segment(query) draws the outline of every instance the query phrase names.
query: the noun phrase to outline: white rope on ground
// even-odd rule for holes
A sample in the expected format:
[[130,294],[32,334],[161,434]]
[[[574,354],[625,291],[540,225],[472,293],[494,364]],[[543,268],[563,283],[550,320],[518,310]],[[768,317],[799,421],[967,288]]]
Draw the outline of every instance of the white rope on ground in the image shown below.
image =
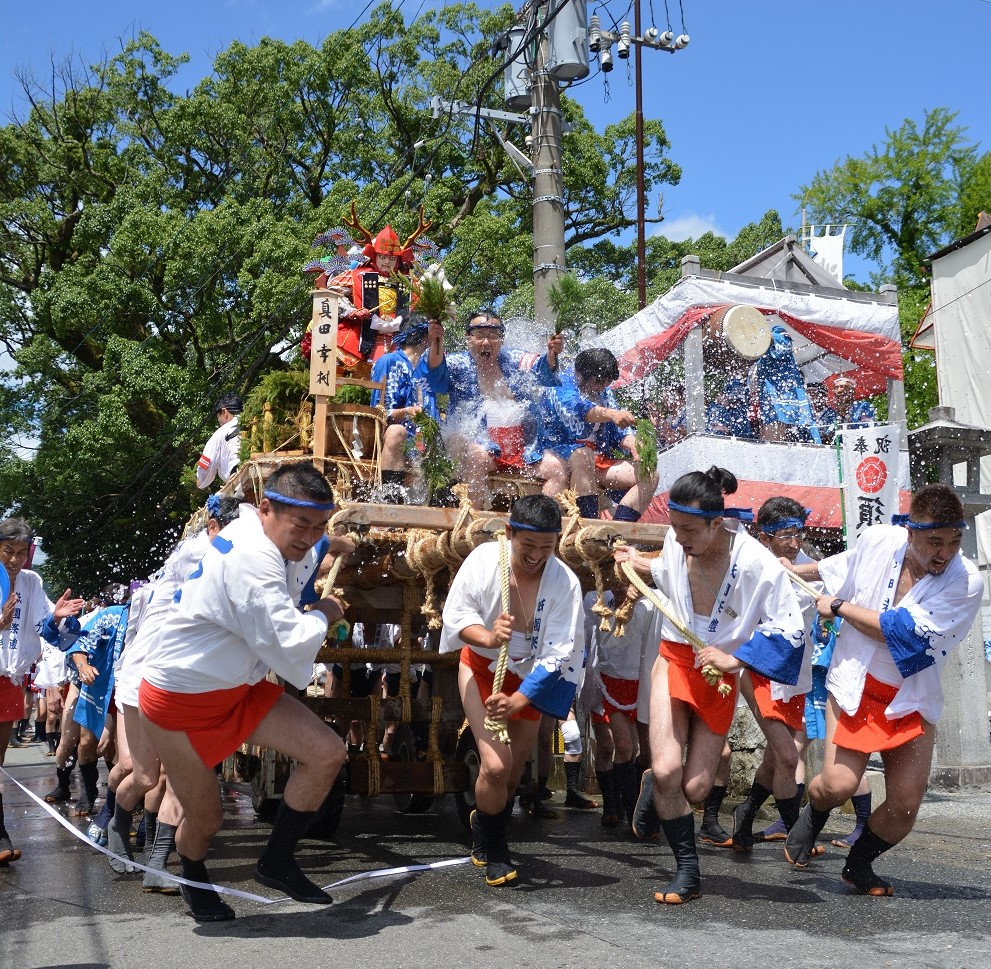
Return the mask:
[[[192,881],[164,870],[150,868],[138,862],[119,855],[91,841],[83,831],[73,825],[50,805],[22,784],[4,768],[0,766],[0,772],[69,832],[88,847],[120,862],[133,871],[149,872],[179,884],[209,890],[264,905],[279,904],[293,900],[287,896],[271,898],[217,884]],[[471,858],[466,856],[425,864],[419,864],[369,871],[353,875],[322,887],[326,891],[354,882],[438,869],[467,863]]]

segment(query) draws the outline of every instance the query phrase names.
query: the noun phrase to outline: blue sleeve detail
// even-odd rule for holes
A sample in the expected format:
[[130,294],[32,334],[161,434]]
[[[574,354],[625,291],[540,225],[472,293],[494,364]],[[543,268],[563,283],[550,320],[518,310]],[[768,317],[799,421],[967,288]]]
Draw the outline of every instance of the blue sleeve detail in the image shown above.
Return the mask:
[[59,647],[60,635],[57,622],[56,624],[53,613],[49,613],[42,622],[39,633],[44,640],[53,646]]
[[182,589],[178,587],[173,595],[173,603],[176,604],[180,602],[182,595]]
[[[210,544],[222,554],[227,554],[233,549],[233,543],[220,535],[216,535]],[[202,573],[202,563],[201,561],[198,573],[194,573],[190,578]]]
[[896,666],[903,677],[909,677],[935,664],[935,660],[930,641],[916,631],[916,622],[908,609],[901,607],[881,612],[879,618],[881,629],[888,647]]
[[550,672],[544,667],[537,667],[522,681],[519,691],[528,698],[530,705],[540,712],[562,720],[567,718],[577,690],[577,684],[567,681],[560,672]]
[[326,533],[318,542],[314,548],[316,556],[316,564],[301,592],[299,599],[299,607],[302,608],[315,602],[319,599],[315,589],[315,584],[319,571],[319,567],[329,549],[330,540]]
[[778,632],[768,633],[758,629],[749,640],[736,649],[734,655],[749,667],[767,678],[779,683],[792,686],[797,683],[801,669],[804,649],[804,640],[800,637],[798,643],[793,642]]

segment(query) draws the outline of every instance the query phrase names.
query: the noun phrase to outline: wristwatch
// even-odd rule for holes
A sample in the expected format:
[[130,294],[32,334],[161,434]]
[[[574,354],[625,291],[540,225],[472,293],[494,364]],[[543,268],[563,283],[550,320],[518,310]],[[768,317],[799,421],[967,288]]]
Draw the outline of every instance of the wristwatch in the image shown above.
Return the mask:
[[840,598],[834,598],[830,605],[830,611],[834,617],[839,617],[839,611],[842,606],[847,600]]

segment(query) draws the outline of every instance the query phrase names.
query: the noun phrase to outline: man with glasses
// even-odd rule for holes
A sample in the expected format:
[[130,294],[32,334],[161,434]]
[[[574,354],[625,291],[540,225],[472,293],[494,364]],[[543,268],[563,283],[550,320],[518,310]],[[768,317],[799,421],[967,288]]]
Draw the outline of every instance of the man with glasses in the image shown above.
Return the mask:
[[[773,795],[785,832],[789,831],[798,818],[804,791],[804,752],[807,742],[804,719],[805,697],[812,685],[811,649],[806,645],[798,681],[794,686],[774,682],[754,670],[744,670],[741,679],[741,690],[766,740],[762,761],[758,767],[749,794],[734,811],[731,847],[737,852],[751,852],[754,842],[753,823],[760,808]],[[767,500],[758,511],[756,521],[758,540],[778,558],[798,565],[815,562],[802,549],[806,522],[810,511],[792,499],[777,495]],[[801,592],[796,592],[806,614],[804,625],[807,641],[811,625],[813,604]]]
[[504,347],[505,327],[501,319],[491,310],[477,310],[469,315],[466,330],[467,351],[446,355],[443,348],[444,325],[436,321],[430,322],[427,378],[432,393],[449,397],[447,416],[447,443],[475,507],[481,507],[486,497],[488,473],[498,470],[521,471],[529,468],[546,481],[545,490],[559,491],[568,484],[568,469],[558,457],[544,454],[536,400],[539,387],[557,384],[557,362],[564,345],[564,336],[555,333],[549,338],[546,353],[538,355]]

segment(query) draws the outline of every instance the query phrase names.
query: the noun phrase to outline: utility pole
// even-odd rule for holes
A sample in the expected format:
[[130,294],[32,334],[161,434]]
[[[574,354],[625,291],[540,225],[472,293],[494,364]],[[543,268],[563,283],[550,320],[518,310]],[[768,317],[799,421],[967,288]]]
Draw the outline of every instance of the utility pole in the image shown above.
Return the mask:
[[[635,85],[635,116],[637,207],[637,269],[638,309],[643,310],[646,305],[646,280],[645,225],[646,213],[645,199],[644,124],[642,98],[642,44],[636,42],[634,59]],[[641,0],[635,0],[634,9],[634,31],[637,38],[641,37]]]
[[562,122],[558,83],[547,71],[548,39],[544,31],[538,43],[531,79],[532,87],[531,132],[533,148],[533,270],[535,321],[539,327],[554,326],[557,318],[550,304],[550,290],[565,271],[564,217],[561,132]]

